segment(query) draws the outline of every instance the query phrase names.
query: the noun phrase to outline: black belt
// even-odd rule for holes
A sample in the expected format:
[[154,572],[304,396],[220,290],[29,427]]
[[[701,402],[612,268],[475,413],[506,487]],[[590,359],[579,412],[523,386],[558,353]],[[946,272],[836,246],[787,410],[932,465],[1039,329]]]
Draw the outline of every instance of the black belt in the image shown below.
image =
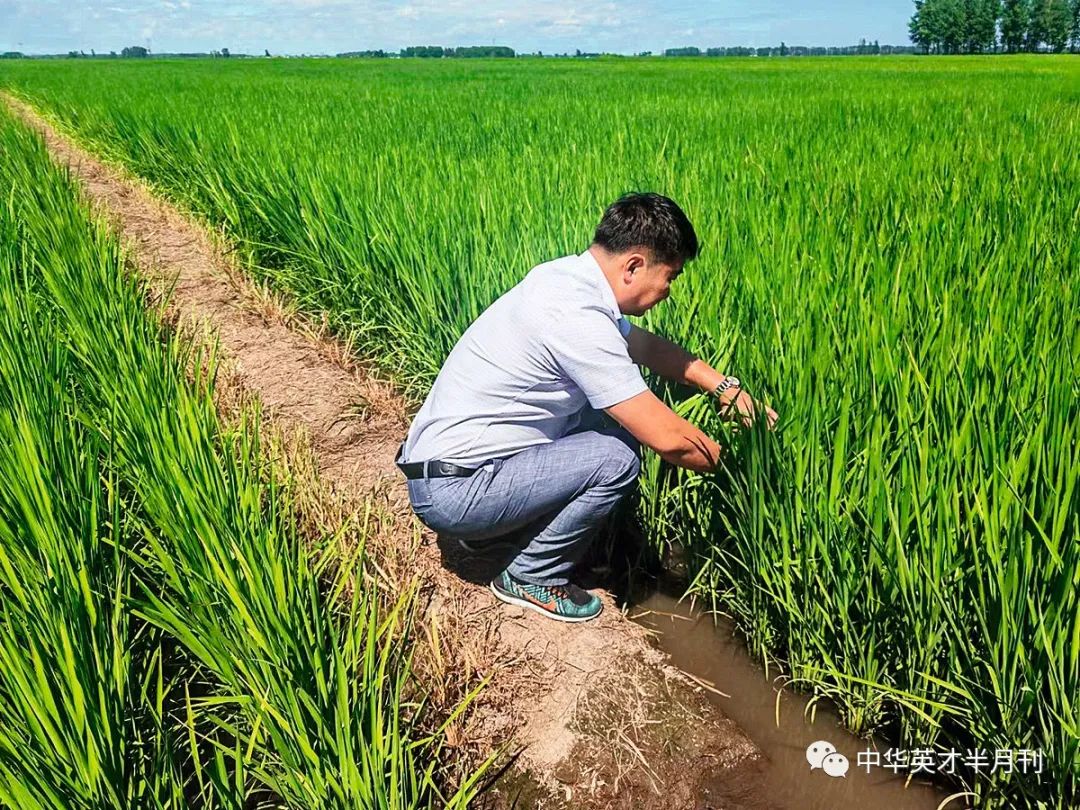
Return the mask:
[[[421,462],[403,463],[395,461],[396,466],[400,469],[407,479],[411,479],[443,477],[464,477],[471,476],[476,470],[440,460],[431,460]],[[396,458],[400,459],[403,448],[403,444]]]

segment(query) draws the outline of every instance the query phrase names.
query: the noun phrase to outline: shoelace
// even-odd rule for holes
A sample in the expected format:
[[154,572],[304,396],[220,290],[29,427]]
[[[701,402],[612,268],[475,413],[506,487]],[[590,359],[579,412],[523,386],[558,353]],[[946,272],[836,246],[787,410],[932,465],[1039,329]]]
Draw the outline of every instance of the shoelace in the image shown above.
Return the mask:
[[561,586],[533,586],[536,590],[537,595],[542,598],[549,599],[555,597],[564,599],[569,598],[569,594],[565,587]]
[[549,598],[554,597],[567,600],[573,602],[569,589],[565,586],[535,586],[542,597]]
[[547,591],[559,598],[572,601],[569,591],[565,586],[548,586]]

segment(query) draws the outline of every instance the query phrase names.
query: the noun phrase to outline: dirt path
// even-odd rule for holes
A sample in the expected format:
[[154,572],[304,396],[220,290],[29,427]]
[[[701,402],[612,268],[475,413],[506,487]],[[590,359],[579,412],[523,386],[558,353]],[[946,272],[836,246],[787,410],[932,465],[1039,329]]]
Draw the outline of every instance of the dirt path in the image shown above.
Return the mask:
[[174,282],[170,306],[179,320],[204,325],[217,335],[226,362],[247,393],[258,398],[281,428],[306,432],[324,483],[349,498],[374,498],[392,517],[378,537],[390,559],[422,531],[416,557],[402,562],[427,583],[429,625],[437,627],[435,660],[463,682],[489,676],[490,682],[453,736],[464,751],[475,755],[511,740],[523,748],[518,766],[501,784],[492,801],[508,805],[520,791],[517,807],[736,808],[762,807],[752,799],[759,752],[740,730],[705,699],[698,685],[667,663],[664,655],[649,644],[646,631],[623,616],[607,593],[602,617],[585,625],[564,625],[494,600],[483,585],[502,561],[470,558],[438,539],[411,516],[403,480],[392,462],[409,423],[406,405],[393,389],[351,360],[348,350],[307,327],[310,322],[283,313],[279,303],[248,281],[204,228],[149,193],[141,182],[99,161],[50,126],[27,105],[5,96],[10,109],[41,133],[55,160],[69,167],[94,205],[109,218],[129,248],[139,271],[161,289]]

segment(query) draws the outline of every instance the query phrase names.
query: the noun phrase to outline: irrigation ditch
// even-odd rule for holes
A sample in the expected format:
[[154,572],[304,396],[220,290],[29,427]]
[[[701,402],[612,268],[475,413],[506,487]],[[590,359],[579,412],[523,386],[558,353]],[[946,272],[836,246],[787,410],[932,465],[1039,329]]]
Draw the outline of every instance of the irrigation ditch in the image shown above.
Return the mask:
[[[798,736],[836,724],[823,712],[817,725],[799,730],[790,722],[770,731],[775,693],[745,655],[723,641],[731,633],[714,629],[662,592],[636,596],[626,613],[607,592],[602,618],[585,625],[564,625],[494,601],[484,586],[499,561],[467,555],[414,520],[393,457],[408,425],[409,407],[392,384],[355,359],[354,347],[338,344],[318,320],[298,313],[288,300],[252,282],[226,244],[209,227],[178,210],[126,171],[98,159],[24,103],[7,95],[5,102],[23,121],[40,132],[56,162],[67,166],[95,207],[108,217],[129,249],[135,268],[168,298],[176,323],[218,344],[225,367],[245,396],[256,398],[275,427],[307,444],[327,498],[346,509],[375,511],[381,516],[373,556],[392,577],[420,582],[423,616],[418,672],[435,700],[449,707],[482,682],[480,694],[448,731],[448,743],[465,761],[476,762],[500,748],[509,767],[484,800],[497,807],[755,808],[812,807],[937,807],[944,794],[932,789],[905,791],[899,779],[884,787],[854,778],[817,784],[820,773],[808,774]],[[790,698],[785,718],[801,717],[802,703]],[[855,741],[836,728],[834,742],[852,747]],[[715,690],[738,694],[735,702]]]

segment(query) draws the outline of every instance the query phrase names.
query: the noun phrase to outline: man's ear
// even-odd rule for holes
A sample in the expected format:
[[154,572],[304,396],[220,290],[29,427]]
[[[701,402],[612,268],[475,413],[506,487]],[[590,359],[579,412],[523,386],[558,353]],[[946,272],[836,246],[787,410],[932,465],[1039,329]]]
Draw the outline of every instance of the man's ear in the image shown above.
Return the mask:
[[[646,258],[642,253],[632,252],[627,255],[624,261],[624,274],[630,274],[631,276],[645,267],[647,263]],[[625,279],[629,282],[629,277]]]

